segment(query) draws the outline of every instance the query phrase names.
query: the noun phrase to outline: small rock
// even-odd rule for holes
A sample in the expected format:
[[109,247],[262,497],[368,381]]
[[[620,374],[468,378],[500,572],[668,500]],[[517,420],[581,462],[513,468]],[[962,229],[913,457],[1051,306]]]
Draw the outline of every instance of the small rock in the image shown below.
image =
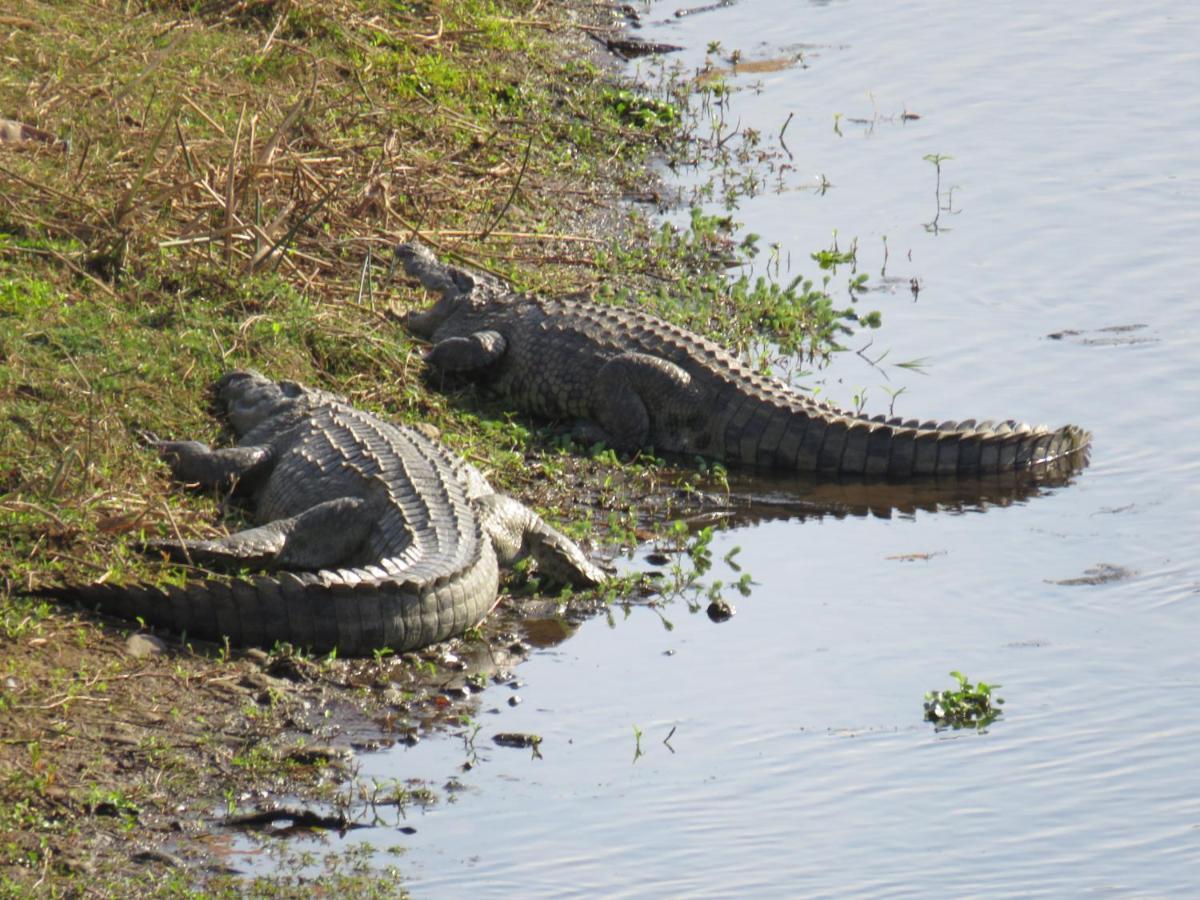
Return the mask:
[[500,746],[520,748],[529,747],[536,747],[541,743],[542,739],[539,735],[526,733],[506,732],[493,735],[493,741]]
[[710,603],[707,609],[707,614],[711,621],[718,623],[724,622],[732,618],[736,611],[732,605],[722,598],[718,598]]
[[136,658],[142,658],[161,655],[167,651],[167,645],[163,640],[154,635],[142,633],[138,633],[129,636],[125,643],[125,649],[128,654]]
[[518,706],[522,701],[521,697],[515,694],[509,697],[507,702],[509,706],[514,707]]

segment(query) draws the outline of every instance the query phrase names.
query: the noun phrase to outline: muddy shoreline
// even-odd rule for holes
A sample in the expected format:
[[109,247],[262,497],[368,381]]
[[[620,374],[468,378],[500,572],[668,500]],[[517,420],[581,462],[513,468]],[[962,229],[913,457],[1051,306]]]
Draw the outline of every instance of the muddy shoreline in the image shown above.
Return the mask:
[[[229,849],[238,835],[275,847],[288,836],[350,830],[387,807],[399,809],[444,801],[447,786],[406,783],[364,786],[355,779],[356,755],[464,727],[488,704],[519,701],[519,664],[536,648],[564,640],[578,621],[612,608],[614,595],[545,596],[514,579],[490,619],[469,634],[414,654],[350,660],[188,643],[83,611],[30,601],[21,593],[54,572],[98,574],[112,553],[114,536],[123,540],[159,517],[107,503],[104,518],[77,525],[49,507],[59,490],[55,476],[19,448],[1,461],[0,505],[9,531],[0,601],[6,617],[0,637],[0,761],[6,774],[0,797],[0,889],[20,895],[81,896],[123,893],[307,893],[315,878],[355,893],[403,894],[403,873],[364,869],[352,860],[294,861],[285,845],[276,863],[246,865]],[[549,455],[555,432],[517,423],[532,433],[500,462],[503,487],[553,515],[585,505],[588,540],[619,546],[601,523],[620,512],[626,543],[650,536],[643,523],[679,510],[681,481],[695,478],[655,463],[612,468],[608,460]],[[543,171],[539,180],[502,188],[528,208],[571,194],[554,223],[571,239],[541,241],[532,255],[521,248],[521,227],[491,228],[525,272],[537,273],[541,261],[570,266],[580,247],[640,240],[644,223],[619,199],[649,181],[643,153],[620,160],[602,156],[566,175]],[[585,54],[604,69],[589,73],[592,102],[605,91],[625,91],[602,40],[622,37],[623,17],[605,4],[542,4],[530,28],[552,37],[564,79]],[[68,304],[107,303],[130,291],[167,297],[181,289],[159,278],[143,285],[72,261],[95,258],[94,241],[32,257],[57,269]],[[184,33],[241,29],[267,45],[289,14],[281,5],[278,19],[233,20],[202,9],[194,18],[168,19],[165,27]],[[32,434],[17,403],[48,403],[54,391],[26,373],[18,352],[10,353],[14,375],[3,386],[6,418]],[[433,412],[444,435],[454,437],[455,413],[414,378],[400,415],[417,420]],[[92,235],[80,224],[45,229],[13,218],[3,224],[18,245],[63,235],[73,243]],[[139,460],[129,434],[98,433],[86,424],[124,462]],[[215,507],[200,497],[178,512],[183,527],[203,526]],[[469,411],[476,435],[455,448],[485,465],[499,463],[475,448],[488,434]],[[32,18],[25,30],[31,60],[50,27]],[[439,33],[413,20],[393,27],[429,44]],[[114,416],[137,419],[120,394],[138,380],[112,386]],[[653,589],[625,583],[617,603],[645,602]],[[35,177],[53,163],[36,150],[21,161]],[[151,461],[138,461],[158,493],[170,489]],[[373,373],[350,367],[341,383],[359,389]],[[26,261],[13,254],[3,274],[16,285]],[[508,735],[502,739],[537,750],[536,736]],[[387,298],[390,307],[422,299],[409,288],[406,296]],[[89,477],[96,463],[85,454],[82,470],[65,478]],[[346,280],[326,286],[329,297],[346,296]],[[196,151],[180,129],[180,160]],[[152,328],[176,328],[169,315],[149,320]],[[610,151],[618,134],[582,152]],[[483,690],[494,684],[515,688],[507,697]],[[487,402],[470,395],[467,407],[487,412]],[[662,133],[646,137],[647,151],[668,138]],[[371,180],[358,209],[370,213]],[[364,29],[391,28],[375,17]],[[136,227],[121,240],[137,245]],[[584,268],[581,287],[596,279]]]

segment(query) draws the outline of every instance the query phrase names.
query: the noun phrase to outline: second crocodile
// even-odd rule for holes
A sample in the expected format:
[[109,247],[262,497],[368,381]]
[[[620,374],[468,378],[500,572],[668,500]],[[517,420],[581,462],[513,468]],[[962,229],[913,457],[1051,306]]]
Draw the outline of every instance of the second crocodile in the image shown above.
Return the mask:
[[699,455],[726,462],[796,471],[908,478],[929,475],[977,475],[1082,461],[1091,434],[1073,425],[1052,429],[1013,422],[937,422],[857,415],[798,393],[777,380],[755,372],[718,344],[642,311],[596,304],[579,298],[546,298],[516,293],[491,276],[442,263],[423,245],[410,241],[396,251],[407,272],[441,297],[432,308],[406,316],[408,331],[433,343],[426,359],[436,370],[478,374],[491,388],[523,411],[544,417],[582,419],[581,436],[627,452],[650,446],[660,451]]
[[269,647],[277,641],[321,651],[336,649],[343,655],[363,655],[379,649],[412,650],[455,635],[480,622],[497,602],[499,567],[528,554],[546,579],[591,587],[606,576],[569,540],[516,500],[494,492],[479,472],[412,427],[401,427],[352,406],[333,395],[286,381],[276,383],[254,372],[232,372],[215,384],[216,395],[240,441],[236,446],[215,450],[195,441],[157,441],[156,447],[179,481],[249,493],[261,525],[214,540],[155,540],[146,547],[192,564],[263,570],[263,574],[212,576],[171,587],[103,583],[45,588],[37,593],[79,600],[124,618],[135,618],[198,638]]

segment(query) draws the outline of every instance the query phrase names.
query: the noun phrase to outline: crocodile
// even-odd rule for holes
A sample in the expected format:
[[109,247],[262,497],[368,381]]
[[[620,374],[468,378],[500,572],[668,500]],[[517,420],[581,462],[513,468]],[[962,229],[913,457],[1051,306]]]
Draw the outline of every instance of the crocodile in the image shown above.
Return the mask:
[[480,472],[416,429],[395,424],[354,407],[337,396],[288,381],[275,382],[252,370],[226,373],[213,387],[217,402],[239,440],[235,446],[215,449],[196,441],[151,441],[179,482],[248,494],[260,525],[213,540],[154,539],[143,548],[192,565],[234,569],[175,586],[103,583],[45,588],[39,593],[78,600],[123,618],[136,618],[187,636],[245,646],[269,646],[278,641],[322,652],[335,649],[342,655],[366,655],[378,649],[413,650],[458,634],[484,619],[497,602],[500,567],[528,555],[546,580],[596,586],[607,577],[576,545],[515,499],[495,492]]
[[780,380],[758,373],[717,343],[641,310],[598,304],[580,296],[548,297],[519,293],[490,275],[443,263],[426,246],[414,241],[398,245],[397,254],[407,273],[440,298],[429,308],[408,313],[403,321],[410,334],[433,344],[425,358],[434,371],[475,376],[523,412],[551,419],[575,419],[577,436],[629,453],[644,448],[769,469],[904,479],[916,476],[976,475],[1036,468],[1058,461],[1083,463],[1091,434],[1073,424],[1054,429],[1011,421],[927,421],[852,413],[794,390]]

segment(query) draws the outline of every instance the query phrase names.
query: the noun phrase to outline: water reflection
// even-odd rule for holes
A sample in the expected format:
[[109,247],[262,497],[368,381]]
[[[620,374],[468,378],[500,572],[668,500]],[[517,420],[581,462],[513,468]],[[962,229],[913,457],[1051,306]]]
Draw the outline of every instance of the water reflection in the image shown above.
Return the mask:
[[732,528],[776,520],[802,520],[827,517],[868,516],[889,520],[892,516],[913,518],[917,512],[960,514],[1019,504],[1072,484],[1089,462],[1086,452],[1031,469],[974,477],[930,477],[891,481],[881,478],[844,477],[836,478],[765,471],[753,472],[739,469],[729,472],[727,493],[710,490],[698,495],[681,509],[678,517],[695,526],[718,522]]

